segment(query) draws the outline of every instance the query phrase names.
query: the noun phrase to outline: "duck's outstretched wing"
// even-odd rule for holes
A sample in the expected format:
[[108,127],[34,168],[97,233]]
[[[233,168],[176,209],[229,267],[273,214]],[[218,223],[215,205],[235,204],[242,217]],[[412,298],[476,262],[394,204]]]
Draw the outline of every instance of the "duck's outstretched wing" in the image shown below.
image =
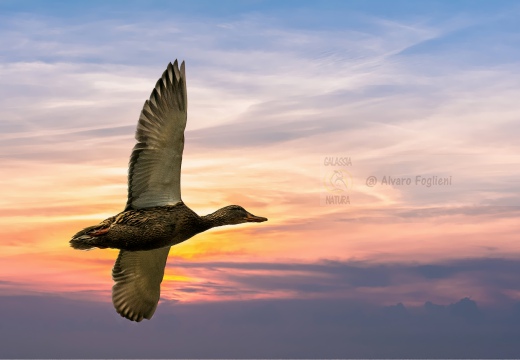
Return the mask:
[[128,178],[128,198],[126,210],[168,205],[172,205],[181,201],[180,182],[181,163],[184,144],[184,134],[187,118],[187,99],[185,69],[184,61],[179,69],[177,59],[173,65],[169,63],[161,78],[157,82],[149,100],[145,101],[138,123],[135,137],[137,141],[130,158]]
[[146,251],[129,251],[121,250],[112,271],[113,280],[116,282],[112,290],[112,298],[115,309],[122,316],[133,321],[139,322],[144,318],[151,319],[156,309],[160,296],[160,285],[163,279],[167,259],[170,247]]

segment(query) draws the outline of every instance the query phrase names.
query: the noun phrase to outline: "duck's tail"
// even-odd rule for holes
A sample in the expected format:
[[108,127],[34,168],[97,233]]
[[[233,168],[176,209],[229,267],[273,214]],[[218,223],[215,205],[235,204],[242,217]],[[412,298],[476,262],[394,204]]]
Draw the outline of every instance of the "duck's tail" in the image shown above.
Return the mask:
[[75,234],[69,242],[71,247],[75,249],[82,250],[90,250],[94,248],[106,248],[106,246],[102,246],[103,242],[99,237],[107,233],[109,229],[110,223],[108,219],[100,224],[93,226],[88,227]]
[[94,244],[96,239],[89,235],[83,235],[76,237],[76,236],[70,240],[70,246],[75,249],[80,250],[89,250],[93,249],[97,246]]

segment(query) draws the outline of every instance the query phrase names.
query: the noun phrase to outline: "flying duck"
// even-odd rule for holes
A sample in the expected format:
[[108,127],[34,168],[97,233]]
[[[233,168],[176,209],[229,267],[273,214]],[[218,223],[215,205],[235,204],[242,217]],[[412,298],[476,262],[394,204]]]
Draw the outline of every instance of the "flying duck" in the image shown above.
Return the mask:
[[115,283],[112,289],[112,298],[115,309],[122,316],[130,320],[138,322],[144,319],[151,319],[157,307],[160,296],[160,288],[170,247],[186,240],[213,227],[251,222],[265,222],[267,218],[253,215],[240,206],[232,205],[224,207],[209,215],[199,216],[182,202],[180,187],[180,178],[185,129],[187,120],[187,99],[185,65],[183,61],[179,69],[177,59],[173,64],[169,63],[161,78],[157,82],[148,100],[145,101],[138,123],[135,137],[137,141],[130,156],[128,176],[128,199],[124,211],[103,221],[99,224],[85,228],[72,237],[70,244],[74,249],[113,248],[120,250],[111,274]]

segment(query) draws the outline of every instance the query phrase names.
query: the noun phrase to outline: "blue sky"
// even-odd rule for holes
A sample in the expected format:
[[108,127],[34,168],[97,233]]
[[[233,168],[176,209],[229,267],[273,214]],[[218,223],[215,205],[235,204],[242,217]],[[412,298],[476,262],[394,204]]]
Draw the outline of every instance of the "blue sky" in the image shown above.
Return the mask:
[[[520,99],[520,3],[513,1],[154,1],[0,1],[0,165],[9,176],[0,177],[0,313],[0,337],[9,339],[0,350],[0,357],[314,357],[518,357],[520,287],[516,278],[520,267],[519,227]],[[122,210],[126,194],[126,167],[139,110],[167,63],[177,58],[187,62],[189,111],[183,167],[183,200],[202,215],[228,203],[239,203],[256,214],[270,218],[264,227],[225,229],[199,236],[172,250],[159,308],[152,321],[136,325],[118,317],[110,303],[112,252],[73,253],[66,243],[73,232]],[[352,157],[350,207],[320,205],[320,196],[327,194],[322,183],[324,157]],[[383,176],[414,178],[418,175],[453,177],[450,187],[390,186],[380,183]],[[374,188],[365,184],[369,174],[380,181]],[[65,336],[68,343],[60,349],[60,339]],[[172,346],[166,334],[175,334]]]

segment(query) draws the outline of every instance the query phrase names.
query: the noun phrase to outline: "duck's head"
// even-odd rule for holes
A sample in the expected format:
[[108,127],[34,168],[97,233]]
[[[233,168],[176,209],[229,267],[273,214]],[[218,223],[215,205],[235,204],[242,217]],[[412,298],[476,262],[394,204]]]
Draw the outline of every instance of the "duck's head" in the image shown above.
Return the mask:
[[264,217],[255,216],[247,211],[242,207],[237,205],[231,205],[225,207],[218,210],[214,213],[209,216],[215,220],[218,225],[232,225],[244,223],[249,222],[263,222],[269,220]]

